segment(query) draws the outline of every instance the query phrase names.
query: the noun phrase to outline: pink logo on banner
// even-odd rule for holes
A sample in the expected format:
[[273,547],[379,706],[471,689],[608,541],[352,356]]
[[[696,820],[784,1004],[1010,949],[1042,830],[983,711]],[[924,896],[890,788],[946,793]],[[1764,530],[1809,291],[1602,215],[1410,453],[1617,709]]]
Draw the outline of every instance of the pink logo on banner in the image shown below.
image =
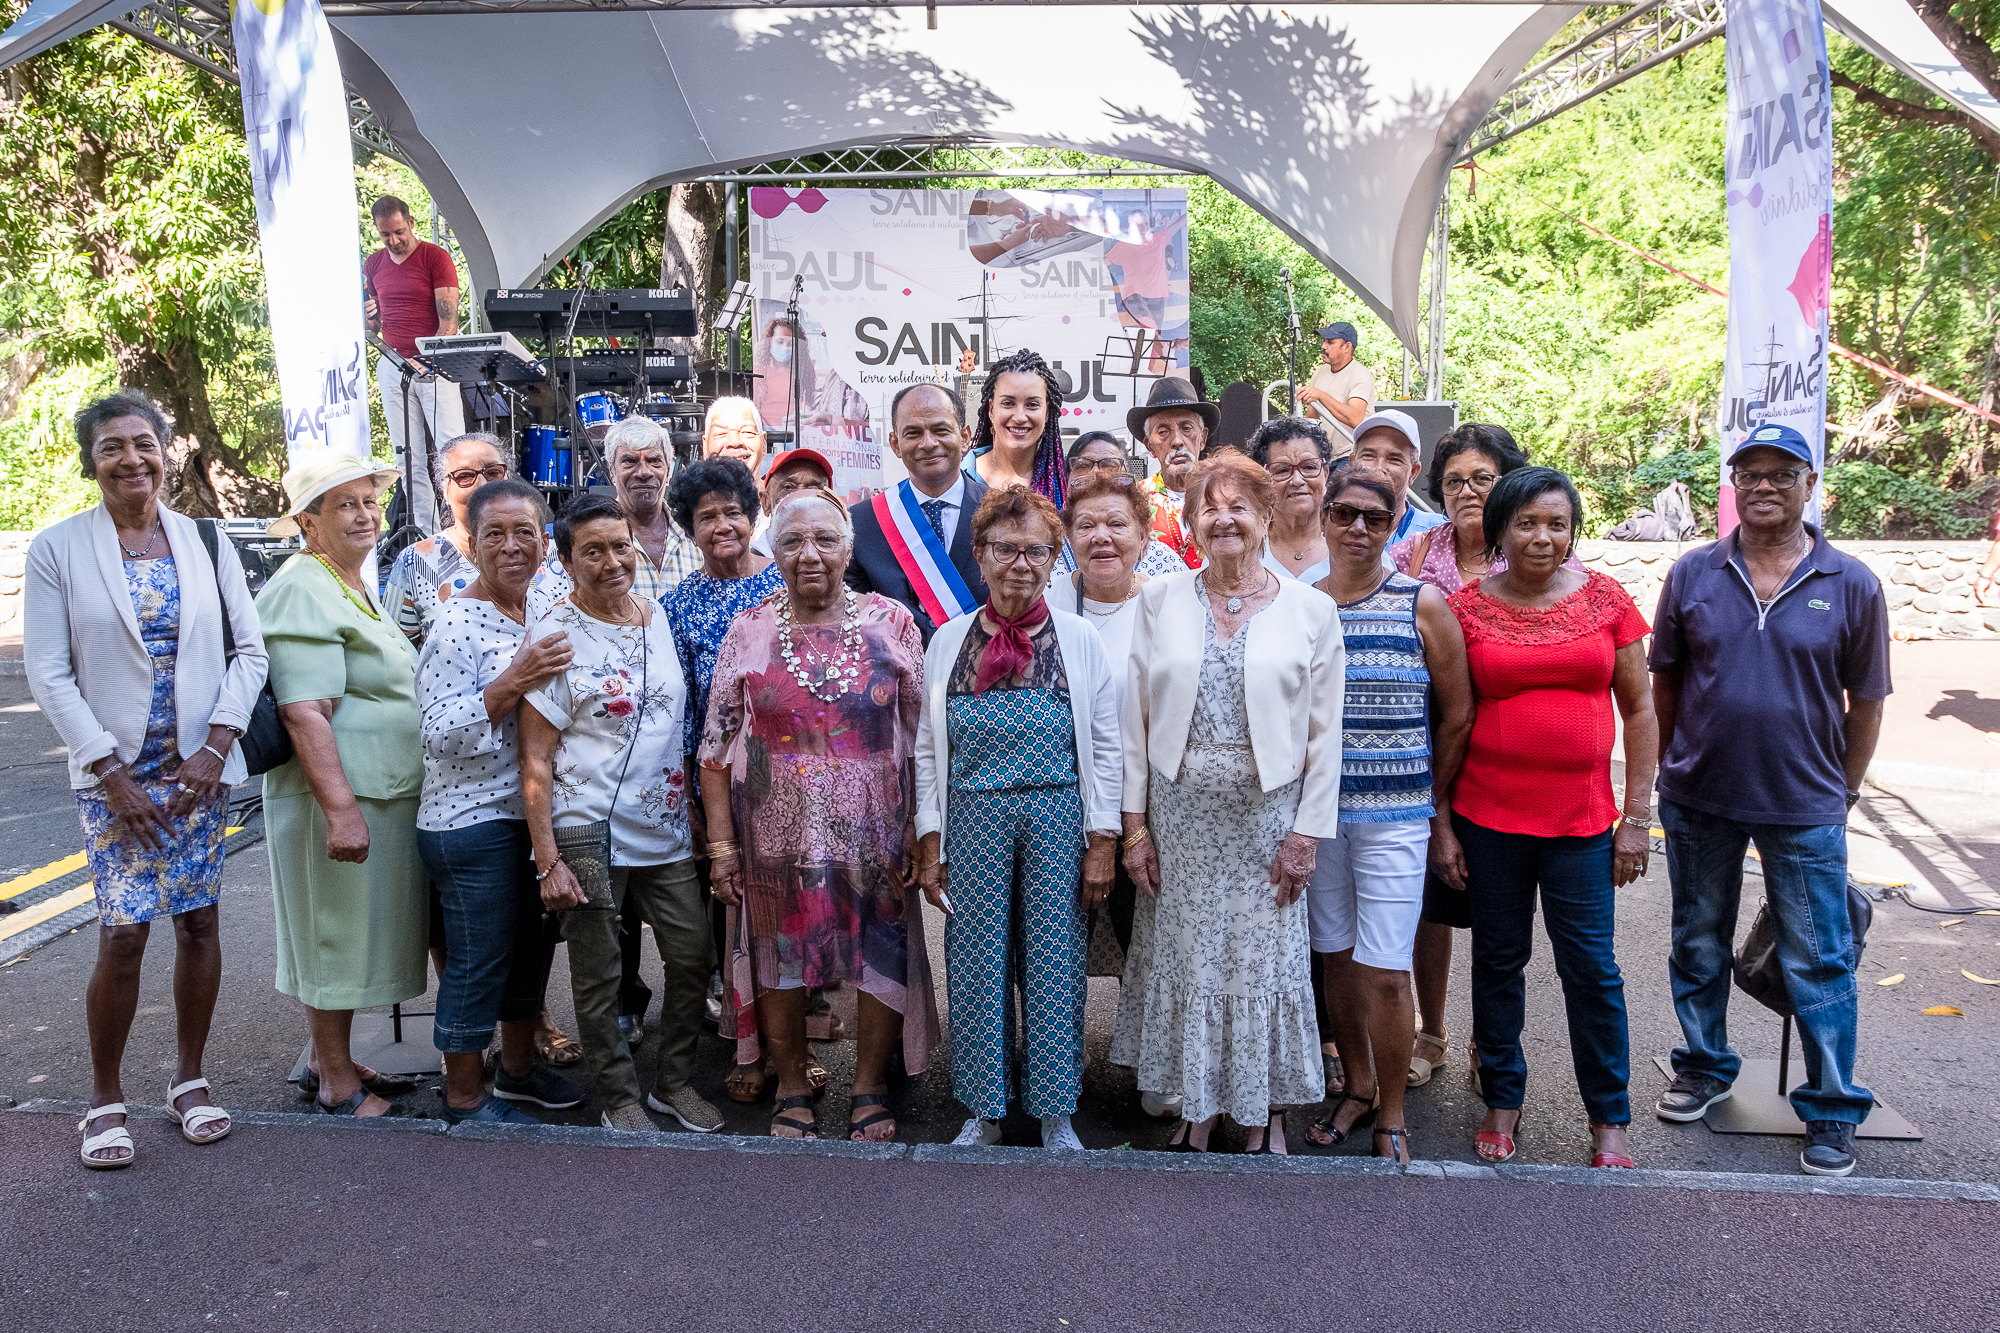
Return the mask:
[[802,211],[808,214],[817,213],[829,200],[818,188],[809,187],[795,194],[781,187],[754,187],[751,192],[751,208],[756,215],[767,220],[778,217],[792,204],[796,203]]
[[1797,301],[1802,319],[1809,325],[1815,323],[1820,311],[1830,310],[1830,215],[1821,214],[1818,231],[1802,255],[1794,278],[1787,288]]

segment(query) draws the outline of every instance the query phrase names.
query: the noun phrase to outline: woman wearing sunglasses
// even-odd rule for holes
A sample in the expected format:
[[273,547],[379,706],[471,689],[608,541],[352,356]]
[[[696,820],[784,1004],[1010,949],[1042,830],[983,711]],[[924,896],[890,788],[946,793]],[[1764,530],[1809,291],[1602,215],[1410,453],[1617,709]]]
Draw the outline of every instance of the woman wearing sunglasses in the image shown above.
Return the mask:
[[[916,758],[921,883],[929,903],[948,914],[946,939],[954,1094],[972,1113],[955,1142],[962,1146],[995,1145],[1017,1082],[1024,1111],[1040,1118],[1044,1148],[1081,1149],[1071,1122],[1082,1084],[1086,921],[1113,885],[1123,765],[1116,684],[1102,644],[1083,618],[1051,609],[1043,595],[1063,537],[1061,516],[1049,499],[1023,486],[990,489],[973,517],[974,551],[990,594],[986,606],[942,625],[924,656],[924,696]],[[1020,979],[1023,1051],[1018,1081],[1010,1075],[1014,1028],[1011,983]]]
[[438,454],[439,473],[453,525],[401,551],[391,566],[384,599],[398,627],[416,648],[422,648],[441,603],[480,579],[472,557],[473,542],[467,517],[467,505],[472,492],[486,482],[504,479],[512,474],[498,438],[485,432],[473,432],[452,438]]
[[[1323,525],[1331,572],[1315,585],[1334,599],[1351,653],[1346,657],[1338,833],[1319,842],[1308,899],[1313,947],[1349,1080],[1333,1111],[1309,1129],[1308,1140],[1322,1145],[1342,1143],[1356,1129],[1373,1123],[1375,1154],[1408,1162],[1410,1142],[1402,1110],[1414,1033],[1409,972],[1422,901],[1434,779],[1448,786],[1462,757],[1474,715],[1462,630],[1440,591],[1384,565],[1381,554],[1395,523],[1396,490],[1385,477],[1343,470],[1327,495]],[[1431,697],[1439,705],[1435,738],[1429,727]]]

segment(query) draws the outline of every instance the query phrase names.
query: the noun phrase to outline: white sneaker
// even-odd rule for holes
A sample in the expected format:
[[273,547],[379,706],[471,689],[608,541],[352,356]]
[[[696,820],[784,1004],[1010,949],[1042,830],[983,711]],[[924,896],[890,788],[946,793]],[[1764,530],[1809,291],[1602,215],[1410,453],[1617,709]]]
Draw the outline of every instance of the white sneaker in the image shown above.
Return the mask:
[[1056,1115],[1041,1117],[1042,1145],[1046,1150],[1081,1151],[1084,1147],[1074,1130],[1069,1115]]
[[1001,1124],[996,1120],[988,1120],[975,1117],[967,1120],[956,1138],[952,1141],[952,1146],[994,1146],[1000,1143],[1001,1135]]
[[1154,1118],[1170,1118],[1179,1116],[1184,1103],[1183,1095],[1167,1095],[1144,1090],[1141,1095],[1141,1109],[1147,1115]]

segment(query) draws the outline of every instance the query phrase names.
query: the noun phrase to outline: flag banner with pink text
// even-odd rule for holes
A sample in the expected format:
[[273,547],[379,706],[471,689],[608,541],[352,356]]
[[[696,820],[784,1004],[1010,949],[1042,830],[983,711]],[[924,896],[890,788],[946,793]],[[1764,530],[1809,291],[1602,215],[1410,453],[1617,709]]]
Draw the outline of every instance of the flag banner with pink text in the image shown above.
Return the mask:
[[[1728,334],[1718,425],[1723,465],[1719,523],[1725,533],[1737,523],[1728,459],[1753,429],[1766,424],[1790,426],[1812,443],[1816,472],[1824,469],[1831,268],[1832,172],[1829,68],[1820,0],[1727,0],[1728,143],[1726,185],[1730,248]],[[1818,494],[1806,513],[1809,521],[1818,522]]]
[[347,103],[338,59],[319,0],[236,0],[232,24],[288,454],[327,448],[363,457],[371,454],[355,186]]

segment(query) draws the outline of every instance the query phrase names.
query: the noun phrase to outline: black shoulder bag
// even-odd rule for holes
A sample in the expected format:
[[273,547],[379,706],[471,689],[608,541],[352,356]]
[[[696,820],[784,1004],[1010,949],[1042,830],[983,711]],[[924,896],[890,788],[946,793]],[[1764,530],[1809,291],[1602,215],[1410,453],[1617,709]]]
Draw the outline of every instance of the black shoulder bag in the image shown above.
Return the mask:
[[[280,718],[268,675],[239,741],[250,776],[262,775],[290,761],[294,753],[292,742]],[[221,533],[215,520],[197,519],[196,524],[215,573],[219,600],[221,605],[226,666],[234,662],[237,652],[229,605],[221,586],[219,559]],[[229,549],[235,559],[234,542]]]
[[611,878],[613,852],[611,823],[634,749],[644,724],[649,666],[648,625],[641,624],[641,689],[636,716],[633,743],[627,746],[625,757],[606,818],[588,823],[555,827],[553,831],[558,858],[572,873],[587,899],[581,910],[616,911]]

